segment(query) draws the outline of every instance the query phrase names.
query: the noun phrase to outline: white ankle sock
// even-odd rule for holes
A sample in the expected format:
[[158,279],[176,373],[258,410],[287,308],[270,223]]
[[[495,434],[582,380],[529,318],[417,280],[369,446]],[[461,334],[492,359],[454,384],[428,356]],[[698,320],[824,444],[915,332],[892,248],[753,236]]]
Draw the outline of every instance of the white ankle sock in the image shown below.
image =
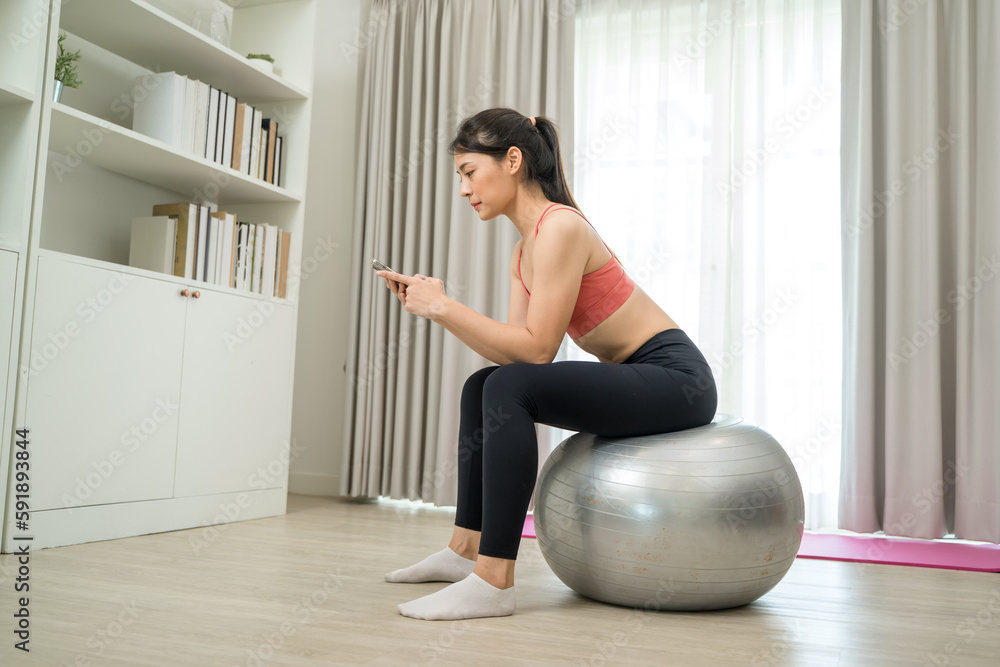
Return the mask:
[[385,575],[386,581],[397,583],[415,583],[437,581],[458,582],[465,578],[472,573],[477,561],[467,559],[459,555],[449,547],[445,547],[444,549],[407,568],[399,569]]
[[498,589],[487,582],[473,572],[468,577],[437,592],[397,606],[400,614],[408,617],[429,620],[452,620],[511,615],[515,609],[515,598],[514,587],[506,589]]

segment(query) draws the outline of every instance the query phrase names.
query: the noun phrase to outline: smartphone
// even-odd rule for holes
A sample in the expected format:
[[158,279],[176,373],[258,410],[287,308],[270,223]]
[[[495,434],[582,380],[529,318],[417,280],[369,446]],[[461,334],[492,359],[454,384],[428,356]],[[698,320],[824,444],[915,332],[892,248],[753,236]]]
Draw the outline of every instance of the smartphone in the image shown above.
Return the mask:
[[371,261],[371,265],[374,270],[379,271],[385,270],[386,271],[390,271],[395,273],[395,271],[377,259],[373,258]]
[[[385,270],[386,271],[390,271],[395,273],[395,271],[379,260],[372,257],[371,261],[371,265],[374,270],[379,271]],[[395,283],[398,289],[400,283]]]

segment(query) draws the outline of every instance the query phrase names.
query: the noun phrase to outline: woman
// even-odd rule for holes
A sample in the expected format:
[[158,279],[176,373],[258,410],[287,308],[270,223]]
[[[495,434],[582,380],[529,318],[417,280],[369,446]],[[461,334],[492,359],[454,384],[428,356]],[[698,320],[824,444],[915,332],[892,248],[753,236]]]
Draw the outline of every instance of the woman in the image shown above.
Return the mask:
[[[453,535],[447,548],[414,565],[385,575],[392,582],[452,581],[453,585],[398,607],[404,616],[440,621],[514,613],[514,566],[525,516],[535,483],[538,460],[535,423],[614,437],[661,433],[696,427],[712,421],[716,407],[716,390],[709,364],[685,333],[629,276],[576,206],[565,180],[555,125],[544,117],[527,117],[508,108],[487,109],[463,121],[450,147],[460,177],[461,191],[484,221],[505,215],[521,233],[510,260],[510,300],[506,324],[493,320],[447,297],[440,279],[378,271],[407,311],[440,324],[475,351],[497,364],[474,373],[466,382],[461,401],[457,510]],[[601,362],[553,362],[565,333]]]

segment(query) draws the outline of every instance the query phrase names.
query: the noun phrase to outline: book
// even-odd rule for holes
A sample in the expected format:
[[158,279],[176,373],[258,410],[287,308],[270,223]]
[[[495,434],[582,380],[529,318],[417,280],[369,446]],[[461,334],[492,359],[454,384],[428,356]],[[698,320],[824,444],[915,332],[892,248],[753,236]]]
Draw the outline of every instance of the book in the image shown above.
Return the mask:
[[234,133],[232,151],[232,159],[228,166],[234,169],[239,170],[242,159],[243,138],[245,121],[244,120],[247,109],[246,103],[237,103],[235,112]]
[[229,261],[228,278],[227,287],[235,287],[235,278],[238,238],[238,225],[235,214],[228,214],[229,251]]
[[209,212],[207,223],[206,262],[206,267],[204,281],[211,283],[217,283],[217,278],[216,273],[219,262],[218,252],[220,247],[219,238],[219,232],[220,230],[218,217],[214,216]]
[[277,249],[278,229],[275,225],[269,224],[264,224],[264,243],[262,257],[262,269],[260,281],[260,290],[261,294],[270,297],[274,296],[275,282],[274,280],[277,255]]
[[198,81],[197,86],[196,108],[194,118],[194,143],[192,152],[199,157],[204,157],[206,150],[209,108],[209,102],[211,87],[206,83]]
[[154,205],[152,212],[154,216],[169,216],[177,218],[176,233],[175,256],[173,275],[182,278],[193,278],[197,233],[198,206],[189,202]]
[[212,278],[213,283],[219,285],[225,285],[226,255],[226,228],[228,224],[227,213],[223,211],[210,213],[216,228],[215,265]]
[[253,291],[253,275],[255,254],[256,236],[256,230],[257,226],[253,223],[248,223],[247,238],[247,245],[246,250],[247,256],[245,266],[244,289],[248,291]]
[[250,223],[240,223],[242,227],[241,242],[241,253],[239,271],[239,283],[238,288],[249,292],[249,279],[252,260],[252,248],[253,240],[252,227]]
[[247,249],[247,224],[242,222],[237,222],[236,265],[234,272],[234,288],[244,290],[244,280]]
[[211,161],[215,161],[215,153],[217,137],[220,99],[221,91],[213,87],[210,91],[207,125],[206,147],[202,156]]
[[223,163],[223,156],[226,110],[230,99],[229,95],[224,92],[220,91],[220,96],[216,130],[216,144],[213,161]]
[[198,217],[197,238],[195,268],[195,274],[193,277],[195,280],[204,281],[206,273],[208,254],[208,250],[207,243],[208,239],[209,217],[209,208],[204,205],[198,205]]
[[253,271],[251,281],[251,291],[255,293],[262,293],[262,287],[264,246],[265,224],[256,224],[255,231],[253,255]]
[[187,77],[186,82],[185,101],[183,115],[183,127],[182,150],[185,152],[194,152],[195,141],[194,137],[195,133],[195,118],[197,106],[197,94],[199,81]]
[[243,173],[249,173],[250,156],[253,122],[255,110],[249,105],[245,105],[244,116],[244,121],[242,127],[242,134],[240,138],[240,159],[239,164],[234,164],[234,168]]
[[264,119],[263,126],[267,134],[267,149],[265,153],[265,168],[263,178],[267,183],[273,183],[275,156],[275,148],[278,130],[278,121],[275,119]]
[[[266,174],[268,139],[268,129],[265,122],[261,129],[261,140],[260,157],[257,172],[255,177],[263,181]],[[265,121],[269,119],[262,119]]]
[[236,111],[238,102],[236,97],[228,95],[227,99],[226,112],[224,124],[224,138],[222,158],[221,163],[228,168],[232,163],[233,157],[235,127]]
[[136,99],[133,115],[132,129],[136,132],[160,141],[179,151],[184,150],[184,135],[185,127],[184,118],[187,77],[175,72],[166,72],[153,75],[154,80],[151,84],[148,77],[139,77],[135,84],[147,93],[144,97]]
[[290,240],[291,234],[287,231],[281,231],[279,239],[279,245],[278,260],[276,264],[276,271],[277,275],[276,280],[277,287],[276,294],[279,298],[286,298],[287,272],[290,248]]
[[283,137],[278,136],[276,140],[274,171],[274,177],[273,184],[281,188],[283,168],[282,170],[283,146]]
[[211,213],[213,217],[218,219],[220,224],[219,241],[217,255],[217,269],[215,280],[217,284],[229,287],[233,286],[235,251],[235,236],[236,218],[235,214],[220,211]]
[[262,135],[262,112],[254,108],[253,120],[251,130],[251,159],[247,173],[252,177],[257,178],[259,171],[261,145]]
[[129,261],[129,266],[169,274],[173,273],[176,251],[177,217],[161,215],[132,218]]
[[282,251],[283,237],[283,231],[278,228],[276,236],[276,243],[275,258],[272,277],[273,285],[272,295],[277,297],[280,280],[279,272],[280,268],[280,260]]
[[246,291],[251,291],[253,264],[255,233],[255,225],[252,223],[246,223],[247,229],[247,234],[245,250],[246,255],[244,264],[243,287]]

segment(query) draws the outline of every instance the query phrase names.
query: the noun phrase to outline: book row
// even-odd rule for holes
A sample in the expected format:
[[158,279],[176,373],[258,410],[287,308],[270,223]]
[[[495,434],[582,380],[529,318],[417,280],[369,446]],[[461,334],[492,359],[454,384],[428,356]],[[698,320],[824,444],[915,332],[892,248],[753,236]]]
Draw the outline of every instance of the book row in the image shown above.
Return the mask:
[[208,84],[175,72],[167,72],[138,78],[137,83],[147,94],[136,99],[133,114],[133,130],[168,144],[176,150],[193,154],[278,186],[282,184],[283,137],[278,136],[278,119],[264,118],[261,111],[229,94]]
[[272,224],[237,222],[235,214],[211,210],[208,206],[184,202],[155,205],[151,215],[132,219],[129,265],[135,267],[265,295],[285,298],[291,235]]

